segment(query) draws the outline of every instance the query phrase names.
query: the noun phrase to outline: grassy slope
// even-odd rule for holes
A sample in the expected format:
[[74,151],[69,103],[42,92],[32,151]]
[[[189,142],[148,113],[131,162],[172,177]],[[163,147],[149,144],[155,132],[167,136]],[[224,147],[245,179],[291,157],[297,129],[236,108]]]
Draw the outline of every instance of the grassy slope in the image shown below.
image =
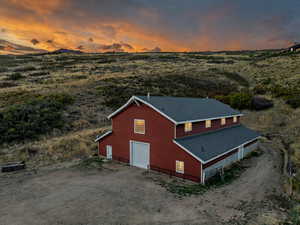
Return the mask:
[[[0,109],[4,109],[10,105],[22,103],[42,95],[54,93],[68,93],[75,98],[75,103],[67,108],[64,115],[69,124],[68,129],[62,131],[56,130],[34,141],[27,141],[23,144],[4,144],[0,151],[0,161],[23,159],[34,161],[63,161],[63,155],[55,156],[54,152],[59,152],[63,149],[68,160],[73,156],[78,157],[95,152],[95,145],[91,144],[96,133],[100,132],[99,128],[106,126],[105,116],[114,109],[104,105],[103,92],[111,96],[123,96],[122,101],[111,102],[111,106],[114,108],[121,104],[131,94],[144,94],[149,91],[153,94],[168,94],[180,96],[196,96],[200,97],[213,96],[217,94],[227,94],[232,91],[239,91],[243,89],[253,89],[258,86],[268,90],[274,86],[279,86],[288,90],[300,87],[300,54],[284,55],[266,51],[258,52],[196,53],[151,53],[129,54],[88,54],[72,55],[68,54],[52,55],[0,56]],[[268,135],[274,143],[279,143],[275,147],[287,147],[294,163],[300,168],[300,156],[299,152],[300,138],[299,129],[300,114],[299,109],[291,109],[281,98],[275,98],[275,107],[269,110],[260,112],[246,112],[247,116],[244,120],[246,124]],[[272,98],[269,92],[265,92],[265,96]],[[84,146],[82,151],[74,146]],[[81,135],[78,142],[76,135]]]

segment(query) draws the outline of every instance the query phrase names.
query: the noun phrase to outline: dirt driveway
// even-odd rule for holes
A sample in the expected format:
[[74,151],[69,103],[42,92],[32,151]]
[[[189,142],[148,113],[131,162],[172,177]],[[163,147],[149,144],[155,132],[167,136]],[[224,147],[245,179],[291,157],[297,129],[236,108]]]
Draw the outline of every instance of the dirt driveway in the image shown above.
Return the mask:
[[30,174],[26,173],[7,176],[0,175],[0,225],[87,225],[110,224],[207,224],[270,224],[278,217],[282,217],[280,210],[275,207],[271,196],[278,196],[281,191],[280,186],[280,156],[274,151],[265,151],[263,155],[246,160],[244,163],[251,165],[240,178],[230,184],[220,188],[210,190],[203,195],[186,197],[180,199],[150,179],[151,176],[162,176],[157,174],[145,175],[143,170],[114,163],[109,165],[110,169],[99,170],[61,169],[42,171],[37,174]]

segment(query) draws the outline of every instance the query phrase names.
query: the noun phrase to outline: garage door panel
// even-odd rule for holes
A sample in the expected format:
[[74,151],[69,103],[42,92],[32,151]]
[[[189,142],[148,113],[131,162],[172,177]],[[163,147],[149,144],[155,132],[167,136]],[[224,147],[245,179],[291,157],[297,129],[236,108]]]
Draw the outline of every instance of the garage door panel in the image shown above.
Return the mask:
[[131,145],[131,161],[132,165],[138,167],[147,169],[149,165],[150,152],[149,145],[148,143],[138,142],[132,142]]

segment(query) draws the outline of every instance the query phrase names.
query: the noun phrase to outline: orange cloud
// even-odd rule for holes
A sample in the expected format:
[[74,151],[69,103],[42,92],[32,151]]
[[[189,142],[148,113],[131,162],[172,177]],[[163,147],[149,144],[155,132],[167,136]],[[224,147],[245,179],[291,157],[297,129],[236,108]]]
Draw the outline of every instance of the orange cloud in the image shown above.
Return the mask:
[[[249,18],[243,19],[243,12],[241,12],[242,2],[238,0],[233,2],[214,0],[209,0],[213,4],[193,3],[200,7],[194,9],[189,3],[177,2],[183,6],[182,10],[171,12],[172,7],[158,9],[150,4],[164,6],[163,2],[153,0],[146,5],[141,3],[143,1],[123,0],[103,0],[99,1],[89,0],[50,0],[46,1],[38,0],[2,0],[0,11],[0,28],[5,30],[5,34],[0,32],[1,38],[21,44],[51,51],[59,48],[82,49],[89,52],[100,52],[108,50],[133,51],[144,51],[144,49],[153,49],[157,46],[164,51],[186,51],[230,49],[235,50],[245,48],[257,48],[282,46],[295,36],[285,35],[284,30],[289,21],[279,17],[269,22],[262,23],[255,18],[250,21]],[[250,22],[255,25],[249,26]]]
[[[67,6],[71,7],[70,1],[54,0],[49,1],[31,0],[25,0],[21,1],[13,0],[9,0],[6,6],[0,9],[0,27],[4,27],[14,36],[14,40],[21,44],[32,46],[32,43],[36,47],[48,50],[54,50],[58,48],[69,48],[74,49],[81,45],[87,51],[103,51],[102,45],[112,45],[115,43],[127,43],[128,46],[123,45],[123,49],[127,51],[141,51],[145,48],[153,48],[158,45],[167,51],[184,51],[188,49],[175,42],[155,31],[124,21],[119,20],[110,22],[110,18],[105,22],[96,19],[90,20],[90,16],[88,12],[83,11],[80,9],[72,9],[79,19],[83,17],[87,24],[84,25],[71,16],[61,20],[49,15],[59,10],[68,8]],[[141,9],[140,14],[148,17],[155,18],[154,14],[149,12],[145,9]],[[36,38],[40,43],[31,41]],[[93,42],[89,41],[88,37],[92,37]],[[52,43],[47,41],[52,39]]]
[[58,0],[50,0],[46,1],[40,0],[21,0],[23,1],[15,0],[8,0],[8,2],[12,5],[17,6],[15,7],[26,9],[42,15],[49,14],[53,12],[58,9],[61,9],[62,7],[66,7],[68,3],[68,1]]

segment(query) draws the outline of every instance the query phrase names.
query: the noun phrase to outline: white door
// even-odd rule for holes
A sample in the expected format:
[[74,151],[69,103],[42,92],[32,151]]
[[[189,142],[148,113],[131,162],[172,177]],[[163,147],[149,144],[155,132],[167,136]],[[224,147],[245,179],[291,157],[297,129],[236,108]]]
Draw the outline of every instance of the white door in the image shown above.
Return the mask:
[[148,169],[149,165],[150,151],[150,147],[149,143],[139,142],[131,141],[131,161],[130,159],[131,165],[142,168],[147,169]]
[[244,153],[244,148],[245,147],[241,146],[238,151],[238,160],[239,160],[243,159]]
[[107,159],[112,159],[112,146],[111,145],[107,145],[106,148],[106,155]]

